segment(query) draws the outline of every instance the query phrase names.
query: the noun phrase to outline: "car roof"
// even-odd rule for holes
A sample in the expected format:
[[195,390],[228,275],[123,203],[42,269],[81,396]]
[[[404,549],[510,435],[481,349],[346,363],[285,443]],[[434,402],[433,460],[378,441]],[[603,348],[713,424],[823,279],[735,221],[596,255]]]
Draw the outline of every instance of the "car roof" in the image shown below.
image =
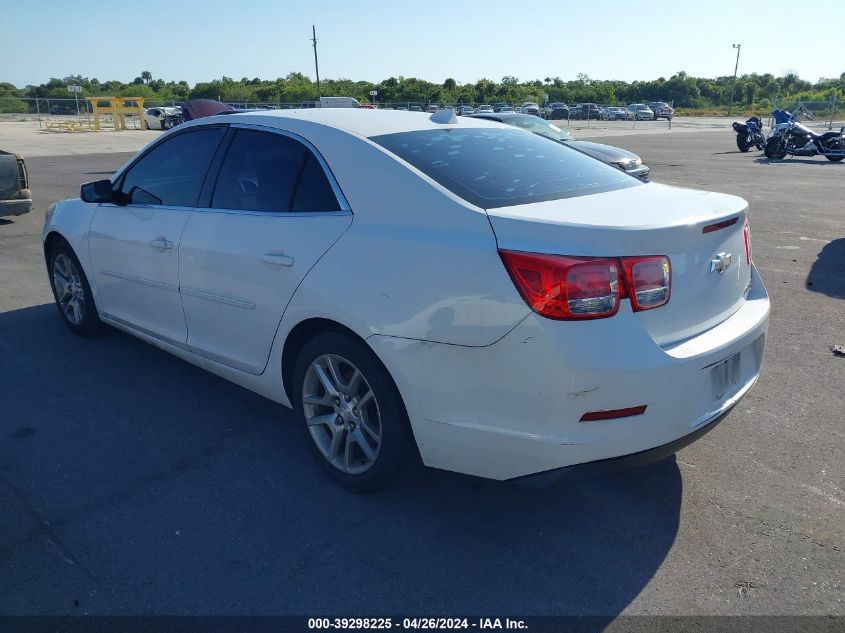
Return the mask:
[[389,110],[373,110],[353,108],[312,108],[314,109],[266,110],[220,115],[196,120],[205,123],[224,123],[241,122],[274,127],[284,128],[286,122],[291,120],[309,122],[367,137],[396,133],[460,127],[491,127],[490,123],[482,120],[463,117],[452,123],[445,124],[432,121],[430,117],[407,111]]

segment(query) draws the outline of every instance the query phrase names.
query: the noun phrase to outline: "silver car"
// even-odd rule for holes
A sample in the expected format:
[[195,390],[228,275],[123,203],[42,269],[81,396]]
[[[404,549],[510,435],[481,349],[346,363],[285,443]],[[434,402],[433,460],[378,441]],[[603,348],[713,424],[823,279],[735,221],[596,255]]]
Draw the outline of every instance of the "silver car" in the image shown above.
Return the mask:
[[645,104],[639,103],[641,104],[632,104],[628,106],[626,117],[629,120],[633,120],[637,121],[642,120],[654,120],[654,112]]
[[648,180],[650,168],[644,164],[639,156],[629,151],[613,146],[597,143],[577,140],[570,134],[554,125],[535,116],[517,113],[507,113],[503,112],[492,114],[478,114],[473,116],[500,122],[527,130],[565,144],[606,163],[618,168],[627,173],[644,181]]
[[604,120],[626,120],[626,114],[625,110],[621,107],[613,106],[609,106],[601,109],[601,118]]

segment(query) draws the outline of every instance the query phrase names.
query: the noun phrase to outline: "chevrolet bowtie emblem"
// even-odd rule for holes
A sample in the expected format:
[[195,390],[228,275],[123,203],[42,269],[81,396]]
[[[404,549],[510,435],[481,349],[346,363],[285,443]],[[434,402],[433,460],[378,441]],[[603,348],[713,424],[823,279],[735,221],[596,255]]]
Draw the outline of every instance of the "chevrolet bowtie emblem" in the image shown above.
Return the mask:
[[730,266],[732,258],[731,253],[720,252],[715,257],[715,258],[710,261],[710,272],[717,271],[722,274],[726,272]]

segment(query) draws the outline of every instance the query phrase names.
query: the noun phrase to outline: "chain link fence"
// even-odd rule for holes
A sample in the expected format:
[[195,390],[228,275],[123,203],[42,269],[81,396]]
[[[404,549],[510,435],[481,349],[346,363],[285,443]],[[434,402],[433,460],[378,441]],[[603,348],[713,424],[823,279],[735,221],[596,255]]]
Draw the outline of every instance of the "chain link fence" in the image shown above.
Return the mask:
[[775,98],[772,100],[774,109],[784,109],[790,112],[794,112],[799,109],[802,108],[810,112],[813,118],[803,117],[802,122],[809,127],[821,128],[831,130],[838,121],[840,124],[845,117],[845,104],[834,97],[827,101],[800,101],[786,102]]

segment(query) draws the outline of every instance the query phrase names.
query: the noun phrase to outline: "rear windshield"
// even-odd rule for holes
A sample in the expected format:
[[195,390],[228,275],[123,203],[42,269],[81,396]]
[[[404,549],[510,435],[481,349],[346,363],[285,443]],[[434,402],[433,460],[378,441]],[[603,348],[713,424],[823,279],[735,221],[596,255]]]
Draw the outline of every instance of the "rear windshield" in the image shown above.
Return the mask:
[[556,141],[516,128],[457,128],[453,129],[415,131],[376,136],[371,139],[392,153],[409,163],[458,196],[479,207],[486,209],[581,196],[637,186],[642,182],[619,170]]

